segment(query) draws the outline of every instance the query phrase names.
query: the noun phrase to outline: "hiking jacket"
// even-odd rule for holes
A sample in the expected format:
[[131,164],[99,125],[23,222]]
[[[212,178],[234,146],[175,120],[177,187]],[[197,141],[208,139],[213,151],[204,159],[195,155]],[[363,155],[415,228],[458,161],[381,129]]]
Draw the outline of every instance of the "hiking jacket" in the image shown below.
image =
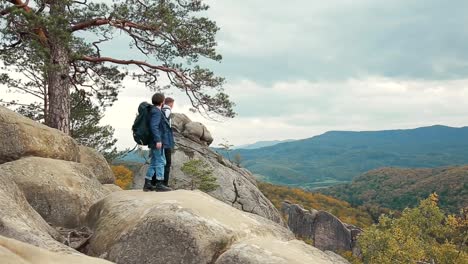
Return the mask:
[[170,149],[174,148],[175,144],[175,142],[173,134],[171,116],[171,109],[168,105],[164,105],[161,109],[165,119],[166,119],[168,125],[168,129],[165,134],[163,141],[164,142],[163,145],[165,149]]
[[156,148],[156,143],[162,142],[164,148],[173,148],[175,144],[174,145],[174,140],[171,127],[170,128],[169,120],[165,117],[160,109],[156,107],[152,107],[150,113],[150,123],[149,125],[152,137],[151,143],[149,145],[150,148]]

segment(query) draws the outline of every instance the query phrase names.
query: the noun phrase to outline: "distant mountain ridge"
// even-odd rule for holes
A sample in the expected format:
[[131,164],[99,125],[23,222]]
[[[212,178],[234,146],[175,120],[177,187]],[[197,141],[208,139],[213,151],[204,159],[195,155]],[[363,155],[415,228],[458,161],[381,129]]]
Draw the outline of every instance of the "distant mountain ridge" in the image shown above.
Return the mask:
[[242,165],[253,172],[261,176],[264,181],[313,189],[351,181],[354,177],[370,170],[382,167],[431,168],[444,166],[468,164],[468,127],[455,128],[446,126],[437,125],[433,126],[410,129],[353,132],[349,131],[331,131],[321,135],[306,139],[283,143],[257,149],[240,149],[232,151],[231,156],[239,153],[242,157]]
[[242,145],[233,147],[233,149],[258,149],[260,148],[273,146],[278,144],[283,143],[295,141],[295,140],[290,139],[288,140],[282,140],[264,141],[260,141],[250,144]]

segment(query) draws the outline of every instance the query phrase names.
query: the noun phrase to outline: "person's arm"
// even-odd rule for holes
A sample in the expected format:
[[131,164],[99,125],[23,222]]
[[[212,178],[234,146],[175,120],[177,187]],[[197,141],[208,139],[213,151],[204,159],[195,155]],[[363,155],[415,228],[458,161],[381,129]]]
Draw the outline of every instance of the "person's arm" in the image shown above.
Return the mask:
[[150,128],[152,134],[154,139],[155,139],[156,143],[161,143],[162,141],[161,132],[159,128],[159,127],[161,120],[161,111],[155,108],[154,107],[151,111]]

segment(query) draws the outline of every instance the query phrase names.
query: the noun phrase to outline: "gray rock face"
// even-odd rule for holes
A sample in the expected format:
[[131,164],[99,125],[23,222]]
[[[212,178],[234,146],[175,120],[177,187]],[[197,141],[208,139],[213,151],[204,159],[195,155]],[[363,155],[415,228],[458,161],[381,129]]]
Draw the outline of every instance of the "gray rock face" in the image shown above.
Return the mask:
[[82,225],[88,211],[92,204],[103,197],[108,193],[96,178],[94,174],[84,165],[78,163],[65,161],[34,157],[30,157],[7,163],[0,164],[0,175],[11,177],[22,191],[30,205],[48,222],[56,226],[74,228]]
[[[328,212],[313,210],[304,210],[301,206],[284,202],[283,205],[282,210],[287,219],[289,227],[293,233],[302,238],[313,240],[314,246],[322,250],[327,250],[335,252],[342,251],[354,251],[355,244],[355,240],[357,236],[358,229],[356,228],[351,229],[337,218]],[[351,235],[353,231],[354,236]]]
[[58,252],[75,252],[72,249],[67,247],[58,241],[64,240],[59,233],[48,225],[35,210],[31,207],[20,189],[13,180],[16,175],[12,175],[0,172],[0,236],[14,238],[23,242],[28,243],[43,248]]
[[55,129],[53,129],[22,116],[6,108],[0,106],[0,164],[19,159],[26,156],[34,156],[73,161],[79,161],[79,147],[75,140],[61,132]]
[[0,263],[5,264],[60,264],[64,263],[75,264],[110,264],[110,262],[101,259],[93,258],[79,254],[59,254],[55,253],[30,245],[18,241],[13,239],[10,239],[0,236]]
[[103,155],[97,151],[91,148],[83,146],[80,146],[80,163],[88,166],[97,178],[102,184],[111,184],[115,183],[115,178],[113,173],[109,165]]
[[[279,212],[273,205],[260,191],[257,187],[254,178],[251,173],[244,169],[239,168],[228,161],[205,145],[190,139],[175,132],[176,146],[172,156],[172,166],[170,178],[170,186],[177,189],[191,189],[190,178],[181,171],[182,166],[187,162],[193,159],[199,159],[205,162],[213,171],[213,176],[217,177],[218,189],[208,194],[234,207],[243,211],[253,213],[264,217],[278,223],[283,223]],[[147,168],[147,165],[141,168],[139,173],[134,178],[133,189],[142,189]]]
[[[94,205],[91,209],[87,218],[90,228],[95,232],[89,243],[89,255],[102,257],[111,261],[128,264],[138,263],[165,263],[169,264],[182,263],[289,263],[332,263],[328,255],[302,242],[296,240],[290,231],[275,223],[256,215],[243,212],[221,202],[202,192],[181,190],[163,193],[135,191],[114,192]],[[231,262],[237,259],[251,262]],[[282,259],[289,262],[278,262]],[[241,250],[247,247],[248,251]]]

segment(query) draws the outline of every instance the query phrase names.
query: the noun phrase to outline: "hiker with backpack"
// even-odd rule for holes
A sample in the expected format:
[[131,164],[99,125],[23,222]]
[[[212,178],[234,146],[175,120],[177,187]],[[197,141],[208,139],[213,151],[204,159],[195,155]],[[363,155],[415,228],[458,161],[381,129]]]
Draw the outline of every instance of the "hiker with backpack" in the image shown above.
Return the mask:
[[169,129],[165,132],[166,134],[165,138],[167,139],[165,144],[163,144],[165,157],[166,159],[166,164],[164,170],[164,179],[163,183],[165,186],[169,186],[169,177],[171,166],[172,149],[174,148],[175,143],[172,128],[172,111],[174,104],[174,99],[170,97],[166,97],[165,100],[163,107],[162,106],[163,117],[167,119],[169,124]]
[[[174,146],[174,139],[169,137],[171,128],[168,120],[161,111],[164,101],[164,94],[160,93],[155,93],[151,99],[153,104],[151,105],[145,102],[141,103],[138,109],[138,114],[132,127],[133,133],[133,137],[139,145],[147,145],[150,149],[150,153],[151,159],[150,164],[146,173],[145,182],[143,187],[143,191],[151,191],[164,192],[171,191],[172,189],[163,184],[164,180],[164,168],[166,164],[166,159],[164,153],[164,146]],[[156,179],[154,186],[151,182],[154,175]]]

